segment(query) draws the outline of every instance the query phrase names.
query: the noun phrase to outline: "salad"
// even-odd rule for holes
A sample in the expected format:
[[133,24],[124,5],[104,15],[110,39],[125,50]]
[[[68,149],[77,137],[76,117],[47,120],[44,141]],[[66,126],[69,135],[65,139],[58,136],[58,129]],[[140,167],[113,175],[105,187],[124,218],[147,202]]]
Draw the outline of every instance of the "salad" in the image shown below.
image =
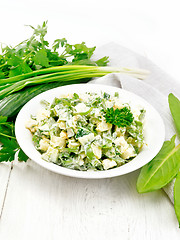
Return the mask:
[[25,127],[30,130],[35,147],[42,155],[42,159],[67,168],[84,171],[91,170],[106,170],[121,166],[135,158],[142,148],[144,144],[144,122],[145,110],[139,107],[134,108],[127,103],[122,102],[117,91],[113,96],[105,92],[97,93],[88,92],[79,94],[75,93],[66,95],[59,98],[55,98],[51,104],[45,100],[41,102],[43,106],[41,110],[36,115],[31,117],[26,123]]

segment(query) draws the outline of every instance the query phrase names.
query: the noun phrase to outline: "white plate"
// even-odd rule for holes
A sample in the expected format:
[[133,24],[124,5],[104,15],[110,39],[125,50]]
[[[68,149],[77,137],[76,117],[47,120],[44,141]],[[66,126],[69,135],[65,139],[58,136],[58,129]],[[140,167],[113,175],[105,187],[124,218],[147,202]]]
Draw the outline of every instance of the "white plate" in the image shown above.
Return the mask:
[[[54,172],[65,175],[73,177],[84,178],[89,178],[93,179],[113,177],[129,173],[141,167],[151,161],[161,148],[165,138],[165,129],[163,121],[160,116],[158,112],[146,101],[142,98],[131,92],[118,88],[104,85],[92,84],[77,84],[73,85],[69,85],[52,89],[42,93],[32,99],[27,103],[24,106],[19,113],[16,120],[15,127],[15,132],[17,140],[20,146],[27,156],[35,162],[45,168]],[[145,120],[145,131],[144,133],[146,145],[145,145],[140,153],[130,162],[122,166],[104,171],[81,171],[68,169],[57,165],[52,163],[47,162],[41,159],[41,155],[35,148],[32,141],[32,136],[29,130],[25,128],[25,122],[29,119],[31,115],[35,115],[38,110],[42,108],[40,101],[44,99],[50,102],[52,102],[55,97],[60,97],[61,94],[89,92],[95,92],[100,93],[101,91],[113,94],[116,92],[118,92],[121,99],[126,102],[130,103],[130,105],[134,105],[143,107],[146,111]]]

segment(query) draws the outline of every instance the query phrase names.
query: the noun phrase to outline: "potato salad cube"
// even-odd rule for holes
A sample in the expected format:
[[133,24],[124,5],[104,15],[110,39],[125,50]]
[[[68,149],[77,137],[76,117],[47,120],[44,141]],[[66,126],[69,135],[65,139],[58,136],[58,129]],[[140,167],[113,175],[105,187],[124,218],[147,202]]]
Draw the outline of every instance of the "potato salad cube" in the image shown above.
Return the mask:
[[108,123],[104,122],[106,121],[102,121],[97,123],[97,127],[96,130],[100,132],[103,132],[111,129],[112,128],[112,124]]
[[79,137],[78,140],[82,145],[84,145],[88,142],[93,140],[94,139],[94,135],[95,134],[91,133],[87,135],[82,136],[84,137]]
[[49,118],[50,116],[50,112],[49,111],[45,109],[42,109],[37,113],[36,118],[38,122],[43,121],[45,119]]
[[76,105],[75,108],[76,112],[78,113],[82,112],[86,112],[91,108],[87,107],[84,103],[80,103]]
[[47,151],[50,145],[49,142],[50,142],[49,139],[41,139],[39,143],[40,147],[38,148],[43,151]]
[[25,123],[25,127],[31,131],[31,132],[35,132],[36,130],[36,128],[35,128],[38,124],[38,122],[36,120],[30,119]]
[[47,161],[50,161],[56,163],[58,159],[58,155],[59,151],[58,150],[53,148],[53,147],[50,146],[47,151],[46,153],[42,154],[42,158]]
[[98,146],[94,144],[92,144],[91,147],[96,158],[99,159],[102,157],[102,149]]
[[60,137],[52,136],[51,139],[50,144],[54,147],[65,147],[66,145],[66,140],[64,138]]
[[129,159],[131,157],[135,157],[137,155],[134,148],[131,146],[128,148],[123,152],[122,153],[121,155],[123,159]]
[[115,103],[113,107],[114,109],[118,109],[116,108],[120,109],[124,107],[121,100],[119,99],[115,99]]
[[105,170],[115,167],[117,164],[114,160],[106,159],[105,159],[102,161],[103,167]]

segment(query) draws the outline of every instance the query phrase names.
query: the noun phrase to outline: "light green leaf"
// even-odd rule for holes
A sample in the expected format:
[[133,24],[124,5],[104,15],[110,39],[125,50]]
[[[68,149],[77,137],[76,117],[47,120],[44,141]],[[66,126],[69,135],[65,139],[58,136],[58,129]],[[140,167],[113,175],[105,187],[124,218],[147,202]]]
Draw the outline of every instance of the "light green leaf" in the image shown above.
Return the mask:
[[35,58],[33,58],[36,65],[41,65],[43,67],[48,67],[49,65],[49,61],[47,55],[47,53],[45,49],[42,49],[38,51],[34,57]]
[[139,176],[137,182],[137,191],[140,193],[148,192],[156,190],[162,188],[174,178],[178,172],[180,167],[180,143],[179,145],[175,147],[175,137],[177,136],[173,136],[170,141],[165,141],[160,151],[152,161],[147,164],[142,168]]
[[179,172],[176,178],[176,180],[174,186],[174,205],[175,211],[179,224],[179,229],[180,227],[180,172]]
[[177,131],[177,132],[180,138],[180,102],[178,98],[176,97],[171,93],[170,93],[168,97],[169,105],[170,110],[175,124]]
[[8,60],[8,64],[12,66],[10,71],[9,73],[9,77],[13,77],[14,76],[23,74],[28,73],[32,71],[30,67],[25,63],[27,62],[24,62],[24,60],[17,56],[13,55],[10,56],[12,57]]

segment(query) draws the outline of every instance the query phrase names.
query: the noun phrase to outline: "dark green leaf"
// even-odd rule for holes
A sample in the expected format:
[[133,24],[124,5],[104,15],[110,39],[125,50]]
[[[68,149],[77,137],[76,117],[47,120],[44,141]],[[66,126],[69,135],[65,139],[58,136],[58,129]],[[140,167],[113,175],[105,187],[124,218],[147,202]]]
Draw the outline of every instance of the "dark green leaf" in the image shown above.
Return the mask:
[[0,140],[1,144],[2,142],[3,148],[7,148],[14,149],[15,150],[19,148],[17,141],[15,139],[11,139],[3,137],[1,137]]
[[14,124],[10,122],[7,122],[7,117],[3,116],[0,116],[0,141],[1,145],[0,154],[0,162],[6,161],[4,162],[13,161],[15,157],[15,155],[19,150],[18,156],[18,160],[21,161],[27,161],[27,156],[23,153],[18,144],[15,138],[14,131]]
[[10,162],[14,160],[16,151],[14,151],[14,150],[9,148],[3,147],[0,151],[0,162],[6,162],[10,161]]
[[28,159],[27,155],[21,150],[23,149],[20,149],[18,155],[18,161],[22,161],[26,162]]
[[139,193],[141,193],[153,191],[162,188],[174,178],[179,170],[180,166],[180,143],[179,145],[175,147],[175,136],[174,135],[170,141],[165,141],[160,151],[152,161],[147,164],[143,167],[142,168],[139,176],[137,182],[137,189]]

